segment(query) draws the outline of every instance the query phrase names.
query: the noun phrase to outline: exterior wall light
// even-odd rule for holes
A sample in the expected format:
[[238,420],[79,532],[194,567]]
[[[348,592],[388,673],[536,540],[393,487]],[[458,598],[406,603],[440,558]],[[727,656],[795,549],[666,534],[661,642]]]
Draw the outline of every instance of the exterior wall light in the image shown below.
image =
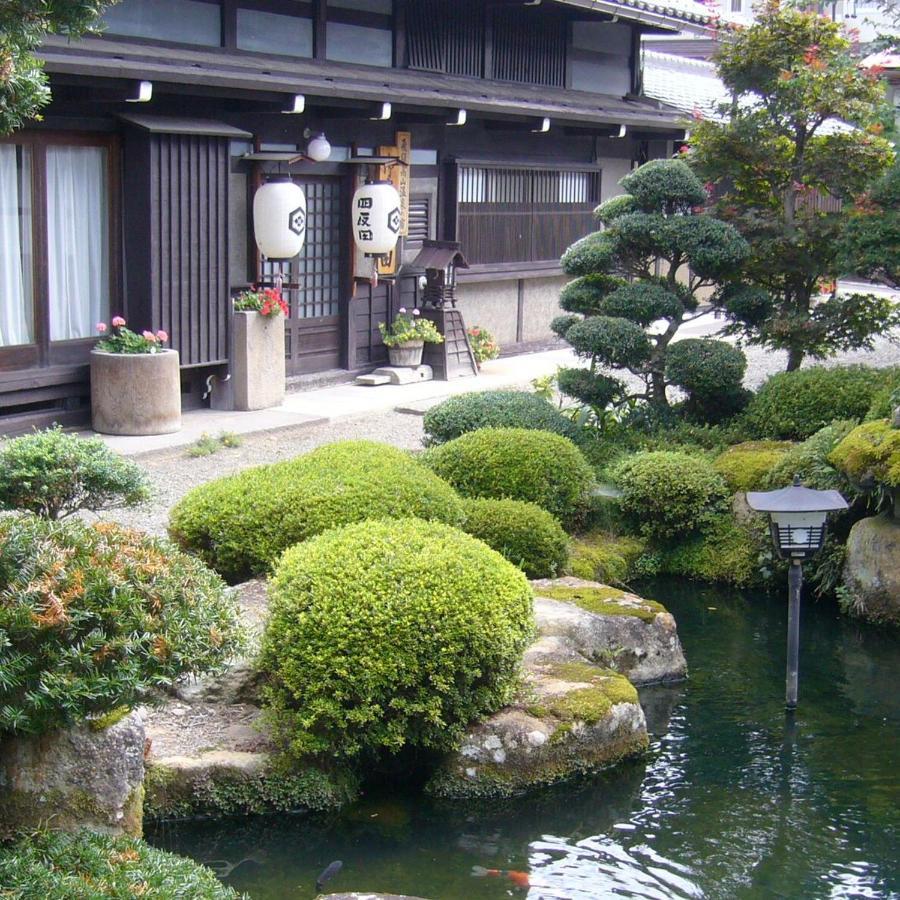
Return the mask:
[[747,502],[751,509],[769,515],[771,532],[776,551],[780,558],[789,560],[789,613],[787,647],[786,706],[788,710],[796,709],[798,696],[799,656],[799,623],[802,582],[802,562],[814,555],[822,548],[825,538],[828,512],[846,510],[849,506],[839,492],[814,490],[804,487],[797,475],[792,486],[771,492],[747,492]]
[[332,148],[324,133],[321,132],[314,135],[307,145],[307,154],[308,158],[316,162],[324,162],[330,158]]
[[302,249],[306,231],[307,208],[305,192],[286,175],[271,176],[267,182],[257,189],[253,201],[253,223],[255,240],[260,251],[268,261],[285,261],[296,257]]
[[125,102],[136,103],[145,103],[151,101],[153,94],[153,84],[151,81],[143,80],[138,83],[135,96],[127,97]]

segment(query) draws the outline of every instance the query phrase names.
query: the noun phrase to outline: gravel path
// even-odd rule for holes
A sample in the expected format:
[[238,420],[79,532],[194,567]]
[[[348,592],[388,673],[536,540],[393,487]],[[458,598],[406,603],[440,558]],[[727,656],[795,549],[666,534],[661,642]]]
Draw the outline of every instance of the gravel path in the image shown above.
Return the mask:
[[[287,459],[334,441],[363,438],[392,444],[405,449],[420,449],[423,433],[421,416],[382,410],[368,415],[340,419],[333,422],[242,436],[241,446],[233,449],[223,448],[213,455],[194,459],[187,456],[183,448],[148,454],[135,460],[148,472],[155,494],[151,502],[139,508],[106,513],[104,517],[157,534],[164,534],[169,510],[189,489],[197,485],[251,466]],[[900,345],[879,339],[873,351],[848,353],[827,361],[825,365],[860,363],[877,366],[900,365]],[[744,348],[749,361],[745,385],[755,388],[769,375],[784,369],[786,357],[784,353],[768,352],[755,348]],[[699,321],[695,329],[686,330],[685,337],[709,334],[712,322]]]

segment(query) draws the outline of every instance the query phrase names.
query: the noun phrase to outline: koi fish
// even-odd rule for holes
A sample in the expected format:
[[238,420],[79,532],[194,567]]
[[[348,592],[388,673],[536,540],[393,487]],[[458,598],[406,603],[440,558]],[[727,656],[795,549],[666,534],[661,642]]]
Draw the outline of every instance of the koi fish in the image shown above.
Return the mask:
[[523,888],[529,887],[529,873],[521,871],[487,868],[479,866],[473,866],[471,874],[475,877],[500,877],[505,878],[512,882],[515,886]]
[[341,870],[343,866],[342,861],[338,860],[330,863],[319,875],[316,882],[316,890],[321,891],[326,883],[338,874]]

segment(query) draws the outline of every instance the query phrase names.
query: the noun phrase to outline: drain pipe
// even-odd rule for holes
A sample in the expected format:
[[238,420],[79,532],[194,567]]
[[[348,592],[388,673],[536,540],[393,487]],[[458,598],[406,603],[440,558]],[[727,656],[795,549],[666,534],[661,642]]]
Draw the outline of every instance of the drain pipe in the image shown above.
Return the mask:
[[214,381],[223,384],[227,382],[231,379],[231,374],[229,373],[222,377],[216,374],[212,374],[206,378],[205,382],[206,386],[206,390],[202,396],[202,400],[206,400],[211,395],[214,388]]

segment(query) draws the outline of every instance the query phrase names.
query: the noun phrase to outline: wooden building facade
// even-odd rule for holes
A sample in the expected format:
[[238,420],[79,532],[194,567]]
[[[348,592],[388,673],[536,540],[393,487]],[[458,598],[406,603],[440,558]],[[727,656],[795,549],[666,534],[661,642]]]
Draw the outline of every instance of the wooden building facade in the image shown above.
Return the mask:
[[[386,358],[377,327],[400,306],[417,303],[418,275],[408,267],[426,237],[460,241],[471,268],[460,274],[460,304],[468,322],[494,330],[502,344],[523,347],[547,337],[561,281],[558,258],[569,243],[593,229],[591,211],[638,161],[667,154],[684,135],[681,113],[641,95],[640,34],[705,29],[708,21],[692,0],[673,0],[664,7],[625,0],[546,0],[542,3],[468,0],[123,0],[107,12],[104,33],[74,43],[50,37],[41,49],[54,94],[42,123],[0,141],[0,434],[54,421],[72,425],[87,419],[88,359],[99,322],[121,313],[137,331],[164,329],[181,356],[184,391],[198,402],[208,390],[227,392],[232,294],[275,273],[256,253],[250,214],[253,192],[268,172],[288,172],[307,192],[308,220],[305,248],[283,271],[290,309],[285,347],[289,376],[366,370]],[[408,223],[393,273],[373,284],[352,243],[349,221],[351,193],[368,171],[365,156],[397,150],[398,134],[411,145],[407,175]],[[311,135],[325,133],[333,151],[324,163],[302,158]]]

